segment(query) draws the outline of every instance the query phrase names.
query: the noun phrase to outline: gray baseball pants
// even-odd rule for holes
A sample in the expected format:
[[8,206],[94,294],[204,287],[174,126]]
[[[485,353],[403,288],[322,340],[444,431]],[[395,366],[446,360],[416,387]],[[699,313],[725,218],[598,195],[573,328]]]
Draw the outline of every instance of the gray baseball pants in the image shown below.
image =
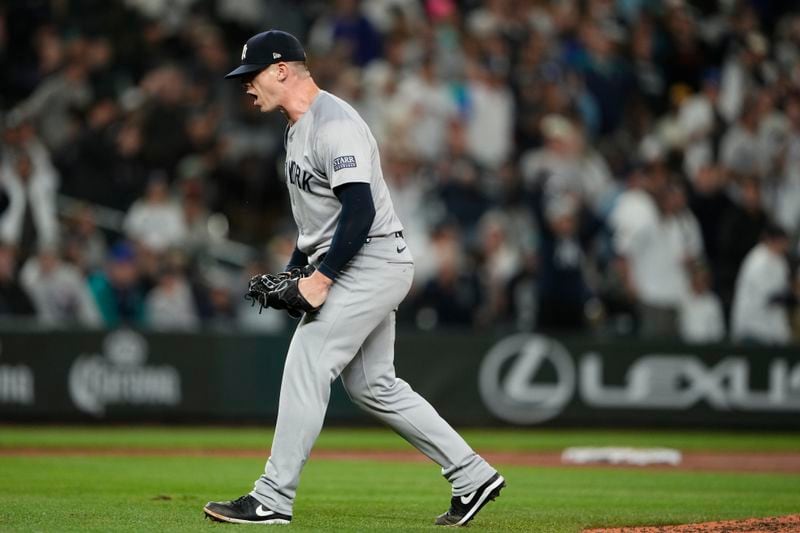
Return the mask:
[[496,473],[432,407],[404,381],[396,377],[394,367],[395,311],[410,289],[413,275],[413,259],[403,238],[393,236],[369,239],[331,288],[326,302],[318,313],[304,316],[297,327],[289,348],[282,378],[277,419],[270,457],[251,494],[258,501],[275,512],[291,515],[301,471],[321,430],[330,395],[331,384],[339,375],[351,400],[360,407],[388,425],[424,454],[441,466],[443,476],[451,483],[453,496],[468,495]]

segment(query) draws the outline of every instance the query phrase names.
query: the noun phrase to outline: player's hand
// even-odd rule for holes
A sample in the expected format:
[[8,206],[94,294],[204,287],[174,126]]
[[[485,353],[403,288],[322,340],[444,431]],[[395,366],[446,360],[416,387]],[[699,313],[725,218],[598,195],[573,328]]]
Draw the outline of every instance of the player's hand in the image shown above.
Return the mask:
[[316,271],[309,277],[303,278],[298,281],[298,289],[301,295],[314,307],[319,307],[326,301],[330,287],[334,281],[318,271]]

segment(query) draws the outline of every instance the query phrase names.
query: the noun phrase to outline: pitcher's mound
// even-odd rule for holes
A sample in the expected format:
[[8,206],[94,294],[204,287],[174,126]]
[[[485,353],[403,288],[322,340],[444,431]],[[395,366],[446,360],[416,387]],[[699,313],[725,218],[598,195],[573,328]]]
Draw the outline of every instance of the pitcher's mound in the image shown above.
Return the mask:
[[756,518],[744,520],[709,522],[692,524],[668,526],[631,527],[615,528],[601,528],[584,530],[584,533],[790,533],[800,531],[800,515],[788,515],[790,516],[763,518]]

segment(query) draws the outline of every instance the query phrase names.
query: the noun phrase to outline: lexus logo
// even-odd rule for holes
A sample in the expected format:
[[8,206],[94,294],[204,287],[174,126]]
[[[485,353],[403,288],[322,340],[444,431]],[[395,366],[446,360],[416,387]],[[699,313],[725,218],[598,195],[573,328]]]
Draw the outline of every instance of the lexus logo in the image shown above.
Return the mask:
[[540,335],[518,334],[502,340],[491,349],[483,360],[479,373],[479,390],[484,403],[491,413],[505,421],[518,424],[529,424],[542,422],[557,416],[572,398],[576,388],[576,373],[572,359],[566,349],[555,340]]

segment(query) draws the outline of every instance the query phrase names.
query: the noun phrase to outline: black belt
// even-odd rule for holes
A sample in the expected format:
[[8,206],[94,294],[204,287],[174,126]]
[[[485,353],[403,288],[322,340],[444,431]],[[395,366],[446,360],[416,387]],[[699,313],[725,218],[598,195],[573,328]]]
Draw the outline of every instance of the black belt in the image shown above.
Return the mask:
[[393,236],[397,238],[403,238],[403,231],[398,231],[389,234],[383,235],[368,236],[365,240],[365,243],[369,243],[374,239],[384,238],[388,237]]
[[[385,235],[369,236],[365,239],[365,243],[370,243],[373,239],[384,238],[392,236],[399,238],[403,238],[403,231],[398,231]],[[319,258],[317,259],[318,263],[322,263],[324,260],[328,252],[321,254]]]

